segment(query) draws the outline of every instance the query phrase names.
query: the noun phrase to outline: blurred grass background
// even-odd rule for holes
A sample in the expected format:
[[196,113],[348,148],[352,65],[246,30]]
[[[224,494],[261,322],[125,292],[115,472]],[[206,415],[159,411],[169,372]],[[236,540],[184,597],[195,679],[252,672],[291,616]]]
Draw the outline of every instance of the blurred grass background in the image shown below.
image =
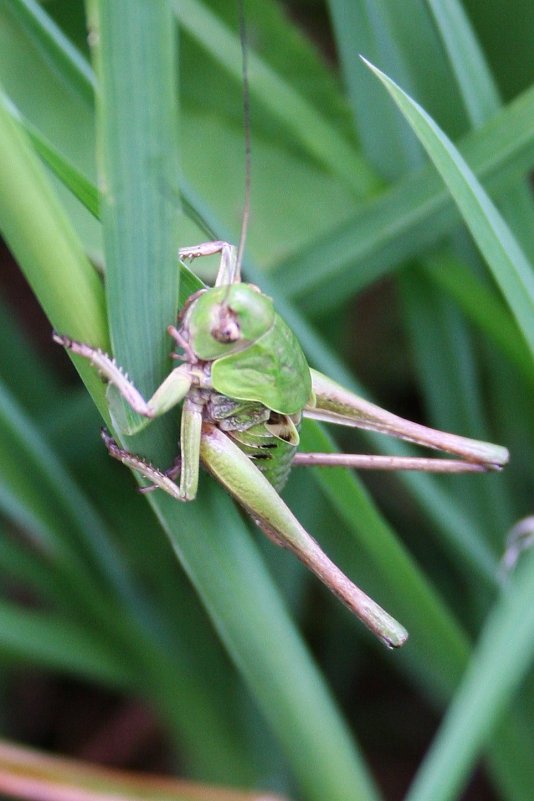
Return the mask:
[[[534,797],[532,644],[534,560],[527,554],[505,584],[498,570],[508,529],[532,512],[532,321],[517,316],[517,304],[528,303],[529,286],[503,299],[444,185],[384,89],[357,57],[361,52],[415,98],[457,145],[505,219],[528,259],[534,254],[530,176],[534,153],[531,47],[534,12],[527,3],[459,2],[247,2],[252,138],[252,214],[245,266],[247,278],[262,286],[297,331],[312,365],[403,416],[458,433],[507,445],[513,461],[502,475],[454,477],[389,476],[296,470],[283,497],[331,556],[411,630],[403,652],[387,653],[293,559],[264,540],[205,475],[198,501],[184,508],[165,498],[136,495],[132,478],[109,459],[98,438],[99,414],[50,337],[51,327],[113,351],[145,393],[169,370],[166,329],[178,302],[175,248],[207,239],[199,219],[218,237],[238,241],[244,194],[242,83],[237,6],[230,1],[75,0],[0,0],[0,79],[5,93],[0,112],[0,221],[7,244],[48,316],[47,323],[6,252],[2,281],[0,353],[0,577],[0,725],[3,736],[64,753],[236,786],[269,788],[306,801],[485,799],[529,801]],[[177,419],[153,427],[131,446],[167,466],[176,451]],[[335,431],[342,449],[402,452],[394,442]],[[332,447],[320,430],[309,425],[303,433],[304,449]],[[104,415],[103,389],[84,365],[79,369]],[[208,281],[216,265],[194,264]]]

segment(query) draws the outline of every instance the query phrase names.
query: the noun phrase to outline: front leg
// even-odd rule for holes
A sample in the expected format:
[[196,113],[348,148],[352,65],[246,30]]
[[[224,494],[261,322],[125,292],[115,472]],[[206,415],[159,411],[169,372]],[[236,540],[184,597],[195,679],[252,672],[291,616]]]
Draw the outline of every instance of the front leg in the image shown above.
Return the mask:
[[[173,369],[147,402],[122,370],[110,356],[79,341],[54,333],[54,340],[76,354],[88,359],[100,372],[109,383],[108,399],[112,418],[118,430],[126,434],[133,434],[139,431],[153,419],[169,410],[185,398],[181,421],[181,436],[180,485],[175,484],[171,477],[176,471],[163,472],[142,458],[120,447],[105,430],[102,437],[111,456],[117,459],[149,480],[155,488],[161,488],[177,500],[192,500],[196,495],[198,483],[200,441],[202,417],[202,407],[188,395],[194,380],[194,371],[187,363]],[[140,417],[132,418],[131,409]]]
[[[147,402],[125,373],[109,355],[84,343],[69,338],[54,332],[53,337],[54,341],[76,354],[87,359],[96,367],[103,377],[116,392],[108,397],[112,416],[121,431],[126,434],[135,434],[147,425],[150,420],[163,414],[183,400],[192,386],[194,373],[188,364],[183,364],[171,371]],[[132,420],[121,406],[120,401],[122,397],[129,408],[146,420]]]
[[182,248],[179,251],[179,258],[183,260],[187,259],[190,260],[204,256],[214,255],[220,252],[221,256],[219,268],[214,286],[220,286],[241,282],[240,268],[237,258],[237,251],[235,246],[223,241],[213,241],[199,244],[199,245]]

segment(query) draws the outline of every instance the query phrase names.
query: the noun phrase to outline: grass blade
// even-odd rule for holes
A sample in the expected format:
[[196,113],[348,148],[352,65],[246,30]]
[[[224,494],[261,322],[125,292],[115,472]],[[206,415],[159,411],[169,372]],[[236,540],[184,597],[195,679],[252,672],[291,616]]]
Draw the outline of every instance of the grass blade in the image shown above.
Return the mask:
[[[329,0],[329,7],[334,29],[337,46],[354,121],[366,156],[381,176],[388,180],[398,179],[408,168],[415,169],[421,163],[421,150],[417,141],[410,137],[396,109],[386,102],[384,98],[376,98],[371,78],[361,67],[357,54],[362,53],[381,64],[383,68],[395,75],[404,83],[409,79],[398,30],[395,29],[387,3],[371,4],[354,0]],[[404,13],[409,13],[415,26],[417,22],[412,16],[421,12],[408,3],[412,7]]]
[[12,0],[11,4],[10,13],[14,14],[47,59],[52,50],[54,57],[54,61],[57,73],[89,103],[93,103],[95,83],[94,76],[90,67],[86,60],[36,0]]
[[426,0],[444,42],[451,69],[455,76],[471,123],[475,127],[483,123],[492,116],[500,105],[496,86],[486,65],[484,57],[463,8],[456,0]]
[[424,110],[383,73],[375,67],[366,62],[382,82],[404,114],[432,159],[454,198],[465,220],[509,306],[534,357],[534,276],[532,269],[507,225],[455,147]]
[[[293,297],[298,297],[312,313],[324,313],[336,306],[346,294],[362,288],[396,268],[409,257],[427,250],[458,222],[459,217],[450,196],[430,167],[411,175],[360,207],[350,219],[276,266],[275,275],[281,276],[287,292]],[[511,103],[482,128],[465,136],[460,143],[462,152],[488,190],[497,194],[508,188],[511,178],[530,169],[534,156],[534,143],[531,122],[534,111],[534,89],[531,88]]]
[[[327,119],[286,81],[275,73],[267,64],[250,52],[248,57],[249,61],[251,95],[268,108],[280,125],[289,128],[294,138],[310,155],[352,189],[357,197],[362,197],[379,184],[372,171],[358,153]],[[240,84],[242,78],[242,68],[239,41],[200,0],[180,0],[173,5],[180,23]]]
[[[159,4],[157,12],[143,2],[97,2],[100,48],[98,63],[103,85],[100,112],[105,184],[109,193],[103,213],[109,282],[110,314],[117,356],[143,388],[152,388],[158,380],[158,370],[149,368],[159,353],[159,375],[167,365],[168,343],[164,334],[167,323],[173,319],[177,294],[158,273],[176,270],[173,250],[161,244],[173,242],[160,209],[174,161],[167,147],[169,134],[161,132],[164,125],[174,126],[174,119],[164,106],[159,126],[155,124],[155,110],[169,91],[171,62],[167,48],[157,41],[159,36],[169,37],[168,3]],[[286,751],[294,771],[310,799],[359,800],[376,798],[376,792],[343,724],[295,632],[238,515],[227,498],[216,492],[201,496],[195,504],[181,505],[166,497],[151,495],[150,500],[187,572],[203,600],[225,644]],[[169,419],[166,438],[153,427],[144,434],[143,445],[160,461],[171,453],[175,437],[168,434]],[[142,72],[131,60],[132,52],[146,53]],[[136,78],[135,93],[142,99],[132,110],[131,72]],[[162,162],[154,159],[154,152],[162,152]],[[140,330],[132,336],[132,320]],[[154,258],[159,247],[161,258]]]
[[[534,657],[534,614],[531,601],[534,591],[534,553],[529,553],[508,586],[504,590],[487,621],[467,672],[420,772],[406,797],[406,801],[453,801],[493,730]],[[503,655],[506,659],[506,669],[503,669]]]
[[9,658],[38,663],[54,669],[85,676],[93,680],[101,681],[123,689],[135,686],[135,671],[130,670],[128,662],[118,653],[111,651],[82,626],[67,622],[59,615],[47,612],[34,612],[0,600],[0,652]]
[[161,382],[168,363],[169,346],[165,327],[175,318],[178,293],[176,207],[173,183],[178,177],[176,125],[176,63],[174,23],[169,3],[163,2],[154,7],[142,2],[96,2],[92,22],[98,38],[97,65],[100,82],[99,101],[99,141],[104,191],[101,200],[107,270],[106,286],[113,351],[120,364],[134,376],[142,393]]
[[[7,109],[8,103],[2,95],[0,101],[0,149],[11,156],[0,160],[0,216],[3,234],[49,318],[53,320],[58,329],[68,331],[82,340],[88,339],[107,350],[109,345],[106,333],[104,297],[100,280],[85,256],[82,247],[52,189],[39,161],[16,122]],[[78,362],[80,371],[102,412],[106,409],[103,387],[91,368]]]

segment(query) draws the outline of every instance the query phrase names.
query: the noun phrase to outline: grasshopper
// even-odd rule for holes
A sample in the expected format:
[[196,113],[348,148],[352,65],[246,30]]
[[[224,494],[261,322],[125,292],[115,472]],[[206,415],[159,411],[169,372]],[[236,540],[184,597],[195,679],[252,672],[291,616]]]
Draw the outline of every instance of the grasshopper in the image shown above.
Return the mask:
[[[132,434],[182,402],[179,460],[165,472],[119,446],[105,430],[102,436],[110,454],[149,481],[142,491],[161,489],[180,502],[196,498],[200,461],[276,544],[290,549],[388,648],[401,647],[408,635],[404,628],[344,575],[297,520],[279,495],[292,465],[333,465],[360,469],[411,470],[454,473],[499,470],[508,462],[508,451],[503,447],[435,430],[400,418],[361,398],[309,367],[296,336],[274,309],[273,301],[255,286],[241,281],[240,260],[236,248],[225,242],[211,242],[179,250],[182,261],[220,253],[220,263],[214,287],[199,290],[188,298],[175,325],[167,327],[175,346],[173,357],[180,361],[147,402],[113,359],[101,351],[57,333],[54,340],[74,353],[90,360],[110,386],[108,395],[114,425],[125,434]],[[394,457],[348,454],[297,453],[301,417],[377,431],[461,457],[457,459]],[[133,410],[139,417],[125,414],[124,408]]]

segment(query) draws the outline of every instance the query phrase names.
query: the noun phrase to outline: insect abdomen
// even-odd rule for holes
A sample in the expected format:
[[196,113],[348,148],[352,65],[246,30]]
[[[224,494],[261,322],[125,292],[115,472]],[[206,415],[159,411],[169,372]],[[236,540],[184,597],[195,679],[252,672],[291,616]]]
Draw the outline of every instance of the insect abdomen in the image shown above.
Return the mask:
[[281,490],[286,483],[294,456],[299,443],[299,428],[302,414],[286,415],[270,410],[261,403],[241,401],[212,391],[206,410],[210,418],[227,436],[231,437],[242,451],[251,459],[277,491]]
[[276,490],[280,491],[286,484],[297,447],[293,442],[286,441],[269,433],[266,424],[259,424],[246,430],[227,432],[241,449],[254,463]]

